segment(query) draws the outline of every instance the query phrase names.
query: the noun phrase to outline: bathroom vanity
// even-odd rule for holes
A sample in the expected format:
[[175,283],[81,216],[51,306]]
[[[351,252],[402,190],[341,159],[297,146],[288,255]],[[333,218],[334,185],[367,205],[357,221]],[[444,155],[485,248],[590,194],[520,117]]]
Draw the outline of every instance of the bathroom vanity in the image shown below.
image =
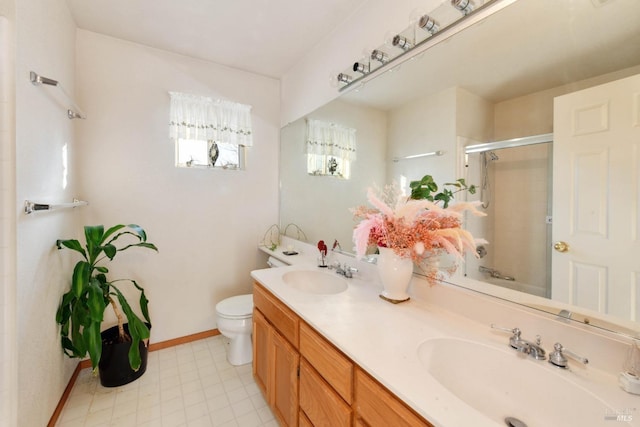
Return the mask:
[[431,426],[431,424],[418,415],[388,390],[377,382],[352,360],[333,345],[261,285],[257,281],[254,285],[254,360],[253,371],[256,382],[281,424],[287,426],[312,426],[316,425],[345,426],[358,425]]
[[[253,374],[281,426],[329,425],[334,426],[504,426],[507,418],[519,420],[531,427],[556,425],[591,426],[629,425],[639,425],[640,415],[635,413],[640,397],[623,391],[616,382],[630,341],[606,332],[600,333],[509,302],[497,300],[445,283],[431,287],[418,276],[413,278],[410,301],[395,306],[377,297],[381,290],[375,266],[346,257],[339,259],[359,268],[353,278],[347,279],[330,270],[317,268],[312,245],[298,245],[295,259],[279,256],[292,266],[252,271],[254,286]],[[518,352],[509,346],[510,334],[491,328],[491,324],[522,329],[522,337],[531,340],[541,334],[543,347],[550,353],[556,341],[590,359],[587,366],[570,359],[569,369],[561,369]],[[263,249],[272,256],[279,254]]]

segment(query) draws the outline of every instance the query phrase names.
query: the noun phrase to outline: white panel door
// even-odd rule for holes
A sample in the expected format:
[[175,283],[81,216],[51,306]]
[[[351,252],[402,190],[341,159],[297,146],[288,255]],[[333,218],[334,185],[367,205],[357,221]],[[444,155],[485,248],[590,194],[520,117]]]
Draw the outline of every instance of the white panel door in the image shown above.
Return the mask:
[[639,208],[640,96],[640,75],[627,78],[555,98],[554,104],[553,199],[553,242],[557,247],[552,256],[552,299],[633,320],[640,320],[640,246],[638,231],[640,223]]

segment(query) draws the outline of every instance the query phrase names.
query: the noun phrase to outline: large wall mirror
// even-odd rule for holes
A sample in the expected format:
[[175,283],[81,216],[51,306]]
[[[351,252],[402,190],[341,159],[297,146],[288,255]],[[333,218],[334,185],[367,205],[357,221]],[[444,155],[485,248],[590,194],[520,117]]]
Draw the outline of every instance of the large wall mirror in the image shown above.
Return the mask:
[[[557,201],[573,199],[577,193],[564,184],[578,180],[600,196],[581,202],[579,219],[586,224],[604,220],[594,213],[603,199],[610,200],[611,181],[603,174],[602,157],[581,157],[579,171],[567,156],[556,158],[557,134],[565,124],[553,102],[586,90],[628,80],[640,73],[640,2],[636,0],[519,0],[361,86],[352,88],[335,100],[281,130],[281,226],[294,223],[303,229],[309,242],[339,240],[342,250],[352,252],[351,234],[354,224],[349,208],[366,203],[366,188],[395,181],[404,185],[429,173],[440,183],[464,177],[482,189],[472,197],[481,201],[489,216],[467,225],[475,234],[490,240],[481,259],[469,259],[451,281],[455,284],[639,338],[640,302],[640,258],[631,261],[631,276],[621,291],[608,275],[606,266],[602,269],[574,268],[576,277],[558,279],[553,271],[559,253],[553,234],[571,232],[557,216]],[[320,120],[356,129],[357,147],[349,178],[308,174],[305,150],[306,119]],[[640,122],[635,122],[636,162],[628,177],[624,198],[637,201],[622,212],[640,224],[638,197],[640,181],[637,169]],[[582,295],[565,289],[571,280],[584,284]],[[583,119],[588,127],[605,116],[585,112]],[[407,158],[432,151],[442,155]],[[624,247],[640,247],[638,238]],[[640,105],[636,105],[635,117],[640,121]],[[611,108],[605,118],[620,113]],[[605,158],[614,169],[613,156]],[[640,104],[640,88],[634,97]],[[590,194],[583,187],[581,197]]]

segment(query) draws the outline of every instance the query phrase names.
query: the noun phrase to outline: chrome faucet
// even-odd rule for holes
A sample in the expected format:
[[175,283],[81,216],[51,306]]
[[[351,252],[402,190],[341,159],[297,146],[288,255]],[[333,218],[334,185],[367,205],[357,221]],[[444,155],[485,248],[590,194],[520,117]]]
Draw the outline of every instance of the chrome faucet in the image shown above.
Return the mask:
[[509,340],[509,345],[517,351],[528,355],[537,360],[546,360],[546,351],[541,346],[541,337],[537,334],[535,343],[525,340],[521,338],[521,330],[517,328],[510,329],[497,326],[492,323],[491,328],[496,329],[511,333],[513,333]]
[[352,278],[354,273],[358,272],[358,268],[348,266],[345,262],[343,266],[338,262],[337,262],[333,265],[329,266],[330,269],[335,269],[337,274],[344,276],[346,278]]

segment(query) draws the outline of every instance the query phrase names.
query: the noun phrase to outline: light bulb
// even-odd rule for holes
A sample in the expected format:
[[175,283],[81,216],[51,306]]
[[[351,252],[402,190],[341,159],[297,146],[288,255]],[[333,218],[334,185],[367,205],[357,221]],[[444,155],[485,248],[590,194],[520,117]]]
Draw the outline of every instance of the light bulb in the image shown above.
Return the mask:
[[468,15],[474,8],[474,6],[471,0],[451,0],[451,5],[460,11],[465,15]]
[[400,35],[395,35],[397,36],[394,36],[392,41],[392,45],[401,49],[405,51],[407,51],[413,47],[412,43],[405,37]]
[[437,23],[429,16],[428,15],[424,15],[419,19],[418,24],[419,27],[433,35],[434,34],[438,31],[439,31],[439,27]]
[[353,65],[353,71],[365,74],[369,73],[370,69],[370,68],[369,64],[366,64],[362,62],[355,62]]
[[339,73],[337,76],[337,81],[343,83],[348,84],[352,82],[353,81],[353,77],[345,73]]
[[377,49],[375,49],[371,51],[370,58],[379,62],[382,64],[384,64],[389,61],[389,55],[382,51]]

